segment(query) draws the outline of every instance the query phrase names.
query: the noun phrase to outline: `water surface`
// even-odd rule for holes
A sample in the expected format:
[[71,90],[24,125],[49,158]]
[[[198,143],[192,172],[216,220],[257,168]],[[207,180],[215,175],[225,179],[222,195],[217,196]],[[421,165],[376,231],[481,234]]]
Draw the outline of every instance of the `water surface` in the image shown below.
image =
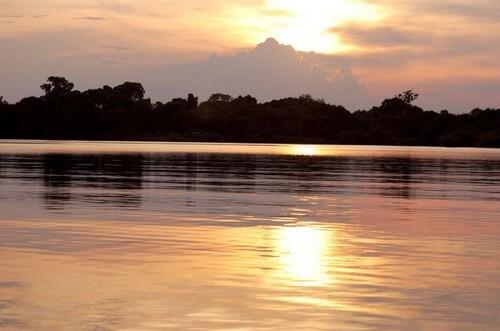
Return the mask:
[[499,330],[500,320],[500,150],[391,147],[209,144],[173,144],[159,143],[0,141],[0,330],[229,330],[353,330],[435,331]]

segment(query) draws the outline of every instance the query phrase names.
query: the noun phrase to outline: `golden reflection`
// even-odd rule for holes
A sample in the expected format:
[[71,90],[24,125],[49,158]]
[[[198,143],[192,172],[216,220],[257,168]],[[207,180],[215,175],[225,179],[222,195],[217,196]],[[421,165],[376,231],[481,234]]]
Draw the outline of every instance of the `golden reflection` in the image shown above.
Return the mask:
[[328,252],[327,248],[328,244],[328,232],[323,229],[310,227],[287,227],[281,229],[278,241],[278,246],[282,268],[281,273],[292,283],[303,286],[321,286],[329,283],[329,279],[326,266],[327,262]]
[[294,155],[305,156],[312,156],[319,155],[321,154],[321,150],[316,146],[308,145],[298,145],[290,148],[290,154]]

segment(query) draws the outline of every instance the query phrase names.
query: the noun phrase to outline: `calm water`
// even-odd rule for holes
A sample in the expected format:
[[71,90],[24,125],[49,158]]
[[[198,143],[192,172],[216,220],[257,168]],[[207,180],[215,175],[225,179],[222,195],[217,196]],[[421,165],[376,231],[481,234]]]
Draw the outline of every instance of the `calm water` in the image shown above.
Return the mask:
[[0,330],[86,330],[225,330],[230,331],[305,330],[483,331],[500,330],[500,150],[316,146],[175,144],[150,143],[0,142]]

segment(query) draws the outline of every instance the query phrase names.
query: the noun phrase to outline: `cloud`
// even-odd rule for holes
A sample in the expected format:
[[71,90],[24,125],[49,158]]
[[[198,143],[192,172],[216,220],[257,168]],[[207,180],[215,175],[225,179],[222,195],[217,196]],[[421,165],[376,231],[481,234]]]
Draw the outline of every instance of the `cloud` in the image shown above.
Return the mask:
[[402,14],[406,17],[424,16],[445,17],[458,17],[462,19],[471,20],[482,19],[480,20],[489,19],[497,21],[500,10],[500,3],[496,0],[478,0],[474,1],[466,0],[442,0],[438,1],[432,0],[406,1],[408,0],[371,0],[370,2],[383,8],[389,8],[392,13]]
[[[500,1],[484,0],[472,2],[461,0],[445,0],[441,1],[425,0],[410,2],[402,0],[373,0],[374,4],[378,5],[381,11],[389,13],[380,21],[369,23],[356,23],[348,22],[342,25],[330,28],[327,32],[334,35],[345,44],[352,46],[356,50],[350,53],[338,54],[331,57],[348,66],[377,69],[381,66],[397,70],[411,64],[427,62],[431,71],[435,63],[442,63],[446,60],[455,62],[484,63],[489,62],[500,53],[500,35],[496,32],[500,27]],[[478,68],[478,72],[484,70],[489,70],[489,68]],[[487,18],[497,17],[495,21]]]
[[12,15],[2,14],[1,16],[0,14],[0,18],[14,19],[15,18],[21,18],[24,16],[20,15]]
[[385,26],[374,25],[374,26],[355,24],[351,23],[337,27],[332,27],[328,32],[336,35],[341,38],[342,41],[349,44],[364,47],[371,47],[375,46],[380,47],[398,47],[412,45],[420,45],[428,43],[432,39],[428,32],[418,31],[413,31],[389,25]]
[[264,16],[279,17],[288,17],[293,16],[291,12],[281,9],[276,9],[278,8],[273,9],[265,8],[261,8],[259,11],[260,14]]
[[443,0],[439,1],[425,1],[421,4],[414,4],[415,8],[425,12],[441,16],[457,17],[463,19],[484,21],[485,20],[490,20],[498,22],[500,7],[500,3],[496,0],[469,1],[459,0]]
[[452,56],[466,56],[478,54],[488,55],[500,51],[500,45],[492,42],[491,36],[472,32],[458,32],[453,35],[436,31],[408,26],[402,28],[397,25],[364,25],[349,24],[329,29],[330,33],[334,34],[345,43],[357,47],[358,51],[354,54],[347,54],[352,60],[362,59],[368,64],[374,60],[388,61],[397,64],[405,61],[410,62],[416,60],[429,60]]
[[[3,281],[1,282],[0,283],[0,289],[3,288],[18,288],[23,287],[26,285],[22,283],[17,281]],[[1,304],[0,307],[1,308],[2,308]]]
[[[281,51],[281,62],[266,54],[266,60],[258,60],[258,50],[248,50],[255,41],[273,35],[276,29],[293,19],[286,7],[277,11],[265,0],[235,0],[228,3],[218,0],[145,0],[140,2],[129,0],[91,0],[75,3],[56,0],[26,0],[31,6],[24,6],[18,1],[6,1],[0,12],[0,51],[0,92],[12,101],[37,91],[41,81],[50,74],[64,74],[81,88],[86,88],[132,80],[144,82],[154,99],[163,100],[193,91],[203,97],[217,90],[234,94],[253,93],[262,100],[307,92],[335,103],[355,104],[366,97],[359,81],[378,101],[405,88],[418,88],[423,100],[431,94],[428,104],[433,108],[441,107],[443,100],[454,102],[458,110],[469,110],[466,105],[477,102],[478,90],[489,105],[497,100],[500,74],[500,33],[500,0],[417,0],[358,0],[376,8],[382,15],[375,21],[343,20],[328,30],[342,44],[337,54],[325,54]],[[298,35],[290,34],[289,42],[300,46],[300,39],[308,39]],[[49,20],[34,20],[38,13],[50,15]],[[446,88],[460,82],[456,89]],[[348,97],[343,98],[338,91],[343,91]],[[207,58],[210,53],[222,54]],[[284,68],[290,66],[290,73]]]
[[112,45],[103,45],[102,48],[106,50],[121,51],[131,51],[136,49],[136,48],[128,46]]
[[22,15],[12,14],[0,14],[0,24],[9,25],[14,23],[14,21],[23,17]]
[[354,109],[368,105],[368,97],[362,87],[348,68],[341,66],[315,64],[297,52],[290,46],[281,45],[275,39],[270,39],[249,51],[227,56],[218,56],[214,55],[207,59],[197,62],[170,66],[161,71],[150,72],[142,79],[153,97],[160,99],[171,98],[194,93],[205,99],[211,94],[217,92],[227,93],[235,96],[250,94],[262,101],[304,94],[309,94],[336,104],[341,104]]
[[78,17],[75,19],[81,20],[98,21],[102,21],[106,20],[106,18],[99,16],[85,16],[83,17]]

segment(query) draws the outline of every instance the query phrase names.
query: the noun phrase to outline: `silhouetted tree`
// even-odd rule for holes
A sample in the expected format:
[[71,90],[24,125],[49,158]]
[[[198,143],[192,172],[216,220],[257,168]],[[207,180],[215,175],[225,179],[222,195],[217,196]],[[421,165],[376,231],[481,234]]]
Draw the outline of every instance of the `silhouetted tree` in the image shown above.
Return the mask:
[[233,100],[232,101],[231,103],[235,105],[256,105],[257,103],[257,99],[249,95],[245,96],[239,96]]
[[381,106],[376,109],[378,109],[382,111],[389,112],[399,112],[410,109],[412,107],[411,104],[410,104],[398,97],[393,97],[395,98],[386,99],[382,102]]
[[112,94],[112,88],[108,86],[104,86],[103,88],[96,89],[92,89],[82,92],[83,96],[86,100],[93,108],[101,110],[110,105],[110,102]]
[[400,100],[409,105],[411,104],[418,99],[419,95],[412,90],[407,90],[397,95],[396,98],[400,99]]
[[125,96],[132,101],[138,101],[143,99],[145,94],[145,91],[142,85],[142,84],[134,82],[126,82],[122,84],[117,86],[113,89],[116,93],[123,95],[124,96]]
[[168,103],[166,104],[169,106],[178,108],[176,109],[178,110],[186,110],[188,107],[188,102],[186,99],[180,98],[174,98]]
[[152,109],[155,110],[159,110],[163,108],[164,106],[164,104],[162,102],[158,101],[156,102],[152,105]]
[[316,99],[310,94],[303,94],[299,96],[299,100],[309,102],[313,102],[326,104],[326,103],[324,99]]
[[40,87],[45,93],[46,96],[51,96],[53,95],[58,96],[62,96],[70,94],[74,87],[74,84],[68,81],[65,77],[61,77],[52,76],[47,79],[47,83],[42,84]]
[[352,113],[341,106],[330,105],[307,94],[294,98],[288,98],[261,103],[250,95],[233,98],[226,94],[217,93],[211,96],[208,101],[198,105],[198,98],[191,94],[185,98],[175,98],[165,103],[159,102],[153,103],[144,97],[145,91],[140,83],[126,82],[113,88],[109,86],[80,92],[73,90],[74,85],[62,77],[51,76],[41,87],[46,96],[25,98],[14,104],[7,104],[0,96],[0,138],[129,140],[133,139],[217,141],[232,142],[262,142],[352,144],[469,146],[500,147],[500,109],[475,109],[467,114],[454,114],[445,110],[440,112],[426,111],[412,104],[419,95],[410,90],[383,101],[380,106]]
[[207,102],[225,102],[227,103],[232,101],[234,99],[229,95],[220,93],[216,93],[212,95],[211,95]]
[[193,94],[189,94],[187,100],[187,105],[188,109],[196,109],[198,106],[198,97],[195,97]]

